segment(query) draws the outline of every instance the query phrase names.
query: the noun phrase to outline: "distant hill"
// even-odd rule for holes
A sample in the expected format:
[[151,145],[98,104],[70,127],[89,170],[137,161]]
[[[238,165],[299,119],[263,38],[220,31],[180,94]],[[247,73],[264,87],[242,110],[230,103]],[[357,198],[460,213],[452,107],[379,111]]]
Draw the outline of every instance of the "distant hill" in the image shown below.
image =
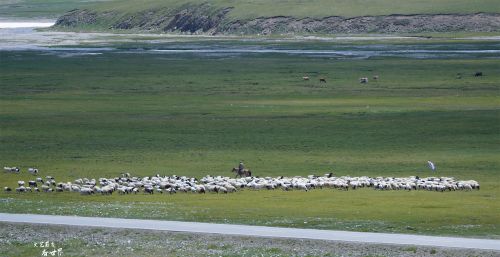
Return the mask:
[[55,27],[62,28],[93,30],[101,30],[105,29],[216,34],[242,34],[305,33],[407,33],[461,31],[500,31],[500,5],[497,0],[482,0],[478,1],[462,0],[403,0],[399,1],[389,0],[224,0],[201,1],[189,0],[149,0],[143,1],[129,0],[106,1],[70,11],[58,19]]
[[80,8],[82,9],[87,8],[96,3],[110,0],[0,0],[0,19],[41,19],[39,18],[47,19],[56,18],[73,9]]

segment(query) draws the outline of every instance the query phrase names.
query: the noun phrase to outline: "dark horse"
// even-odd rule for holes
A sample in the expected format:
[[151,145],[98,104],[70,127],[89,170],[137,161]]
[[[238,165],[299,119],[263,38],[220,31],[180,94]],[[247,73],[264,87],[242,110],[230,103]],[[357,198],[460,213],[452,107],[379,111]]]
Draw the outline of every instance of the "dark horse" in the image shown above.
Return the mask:
[[251,171],[247,169],[244,169],[240,171],[239,169],[235,167],[235,168],[231,169],[233,170],[231,171],[236,173],[236,175],[235,177],[241,176],[239,177],[247,177],[251,176]]

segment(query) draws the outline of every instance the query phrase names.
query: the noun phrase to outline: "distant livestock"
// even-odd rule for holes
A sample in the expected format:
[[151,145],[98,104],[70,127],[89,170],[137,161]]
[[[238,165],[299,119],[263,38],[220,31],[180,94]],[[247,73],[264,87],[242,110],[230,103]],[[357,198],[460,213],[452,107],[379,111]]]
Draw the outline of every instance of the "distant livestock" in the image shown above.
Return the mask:
[[19,173],[20,171],[21,170],[17,167],[4,167],[4,171],[6,172],[10,172]]
[[28,168],[28,172],[33,175],[37,175],[39,171],[37,170],[39,169],[33,168]]
[[377,81],[379,79],[379,75],[374,75],[373,78],[374,81]]
[[303,76],[302,78],[304,81],[308,81],[311,79],[307,76]]
[[359,82],[362,84],[364,84],[368,83],[368,78],[366,77],[362,77],[364,78],[359,78]]
[[326,81],[327,83],[326,78],[319,78],[319,82],[322,83],[326,83]]
[[483,76],[483,72],[479,71],[475,73],[474,76],[477,77]]

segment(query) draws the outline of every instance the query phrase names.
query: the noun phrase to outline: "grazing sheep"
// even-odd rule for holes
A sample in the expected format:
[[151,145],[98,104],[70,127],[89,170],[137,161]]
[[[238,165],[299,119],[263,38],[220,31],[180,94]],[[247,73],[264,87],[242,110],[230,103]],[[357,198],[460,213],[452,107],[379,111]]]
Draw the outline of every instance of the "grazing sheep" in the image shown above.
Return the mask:
[[28,172],[33,175],[37,175],[39,171],[37,170],[39,169],[33,168],[28,168]]
[[229,191],[227,192],[235,192],[237,191],[236,187],[235,187],[231,185],[227,184],[226,186],[225,184],[225,188]]
[[475,73],[474,76],[477,77],[483,76],[483,72],[479,71]]
[[12,190],[12,189],[8,187],[4,187],[4,191],[7,192],[11,192]]
[[377,81],[379,79],[379,75],[375,75],[372,77],[374,81]]
[[17,167],[4,167],[4,171],[9,172],[19,173],[20,171],[21,170]]
[[[225,193],[234,193],[239,188],[248,188],[254,190],[274,189],[279,188],[285,191],[296,189],[306,191],[324,188],[330,188],[344,190],[368,187],[378,190],[425,190],[437,192],[447,192],[461,190],[480,190],[479,182],[472,180],[457,181],[453,178],[447,177],[432,177],[422,178],[415,176],[398,178],[392,177],[355,177],[347,176],[335,177],[331,172],[320,176],[315,175],[288,177],[281,176],[277,177],[245,177],[235,178],[220,176],[213,177],[208,175],[199,180],[183,176],[162,176],[158,174],[152,177],[132,177],[100,178],[99,183],[102,187],[97,186],[96,179],[79,178],[73,182],[57,182],[51,177],[45,182],[40,178],[28,182],[29,187],[24,187],[25,181],[19,181],[15,192],[48,192],[57,191],[78,192],[82,195],[87,195],[98,193],[109,195],[116,191],[122,195],[143,191],[146,194],[162,193],[193,192],[204,193],[208,192]],[[42,182],[41,189],[37,187],[38,182]],[[3,191],[9,192],[6,186]]]
[[302,79],[305,81],[307,81],[311,79],[307,76],[303,76]]
[[359,82],[362,84],[364,84],[368,83],[368,78],[366,77],[362,77],[364,78],[359,78]]
[[144,189],[144,193],[153,194],[154,192],[153,188],[149,187],[145,187]]
[[80,193],[82,195],[89,195],[94,194],[94,191],[92,189],[88,188],[81,188]]
[[319,78],[319,82],[322,83],[327,83],[326,79],[322,77],[323,78]]

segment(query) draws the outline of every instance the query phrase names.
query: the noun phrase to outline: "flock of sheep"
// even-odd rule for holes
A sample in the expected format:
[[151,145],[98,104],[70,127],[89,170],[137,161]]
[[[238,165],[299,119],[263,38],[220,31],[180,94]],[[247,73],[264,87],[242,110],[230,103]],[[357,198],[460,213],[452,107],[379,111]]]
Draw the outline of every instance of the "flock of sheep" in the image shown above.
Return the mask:
[[[369,177],[365,176],[357,177],[344,176],[336,177],[331,173],[322,176],[310,175],[306,177],[245,177],[235,178],[219,176],[214,177],[209,175],[199,179],[182,176],[163,176],[157,175],[149,177],[133,177],[128,173],[123,173],[119,177],[94,179],[82,178],[69,182],[57,182],[52,176],[46,176],[45,180],[39,177],[31,181],[18,181],[18,187],[14,190],[19,193],[28,192],[77,192],[83,195],[90,195],[95,194],[110,195],[115,192],[119,194],[133,194],[142,193],[146,194],[163,193],[173,194],[179,192],[205,193],[209,192],[222,193],[229,193],[244,189],[259,190],[266,190],[281,189],[286,191],[293,190],[299,190],[308,191],[314,189],[329,188],[345,190],[369,187],[378,190],[424,190],[440,192],[462,190],[479,190],[479,183],[473,180],[458,181],[450,177],[431,177],[421,178],[414,176],[398,178],[390,177]],[[14,191],[10,188],[5,186],[4,191],[9,192]]]
[[[20,173],[20,168],[16,167],[4,167],[4,171],[7,172],[16,173]],[[34,168],[28,168],[28,172],[33,175],[37,175],[38,173],[38,169]]]
[[[369,81],[367,77],[362,77],[358,79],[361,84],[365,84]],[[320,83],[327,83],[326,78],[322,77],[320,77],[319,80]],[[310,77],[308,76],[304,76],[301,78],[305,81],[309,81],[310,79]],[[377,81],[379,79],[379,75],[375,75],[372,77],[374,81]]]

